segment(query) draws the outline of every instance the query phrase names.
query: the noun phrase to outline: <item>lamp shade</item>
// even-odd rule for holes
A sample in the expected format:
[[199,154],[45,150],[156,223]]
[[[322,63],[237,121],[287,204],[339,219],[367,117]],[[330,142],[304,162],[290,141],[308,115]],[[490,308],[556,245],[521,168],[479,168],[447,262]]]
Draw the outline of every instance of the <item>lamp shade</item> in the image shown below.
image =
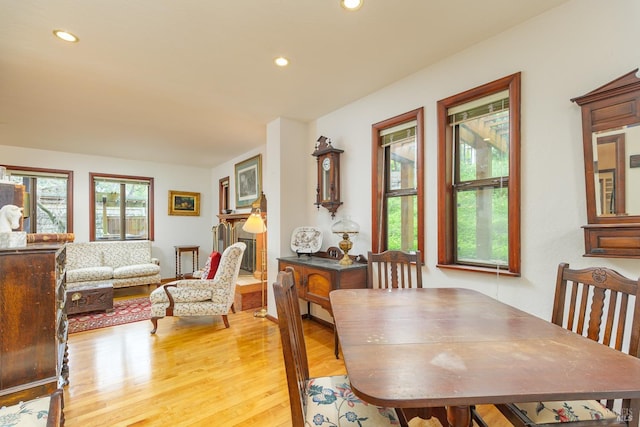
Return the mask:
[[242,228],[244,231],[253,234],[259,234],[263,233],[267,231],[266,225],[261,215],[260,209],[256,209],[256,211],[251,214],[244,224]]
[[337,222],[332,226],[332,232],[336,234],[355,234],[359,233],[359,225],[353,221],[349,217],[345,217]]

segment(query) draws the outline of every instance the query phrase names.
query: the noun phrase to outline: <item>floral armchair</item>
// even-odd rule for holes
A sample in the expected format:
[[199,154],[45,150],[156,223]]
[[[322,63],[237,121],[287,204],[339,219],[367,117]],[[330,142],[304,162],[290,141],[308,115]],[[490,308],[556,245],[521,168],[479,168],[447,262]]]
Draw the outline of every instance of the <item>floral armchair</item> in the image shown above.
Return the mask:
[[219,267],[213,279],[193,279],[179,280],[168,283],[156,289],[150,294],[151,308],[151,321],[153,325],[152,335],[156,332],[158,319],[168,316],[194,316],[221,315],[225,326],[229,327],[227,315],[229,310],[233,310],[233,305],[235,294],[235,289],[242,259],[246,246],[243,242],[238,242],[226,248],[221,257]]

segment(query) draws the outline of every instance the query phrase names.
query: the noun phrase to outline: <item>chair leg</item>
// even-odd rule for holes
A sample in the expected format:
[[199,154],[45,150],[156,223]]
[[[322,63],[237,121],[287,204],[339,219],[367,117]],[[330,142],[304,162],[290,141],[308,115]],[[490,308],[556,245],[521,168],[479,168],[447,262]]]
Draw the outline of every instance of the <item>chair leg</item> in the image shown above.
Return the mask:
[[401,408],[396,408],[396,411],[400,425],[402,427],[407,427],[409,426],[407,418],[405,415],[404,410]]
[[226,315],[222,315],[222,317],[224,324],[226,328],[229,328],[230,324],[229,326],[228,316]]
[[485,421],[477,411],[475,405],[471,407],[471,412],[472,420],[480,427],[488,427],[488,425]]
[[156,317],[153,317],[150,319],[153,325],[153,329],[150,333],[154,335],[157,329],[158,319],[160,318]]
[[231,308],[232,313],[236,314],[234,313],[236,313],[235,309],[235,305],[236,304],[232,303]]
[[339,340],[337,332],[335,329],[335,324],[334,326],[334,352],[336,359],[339,359]]

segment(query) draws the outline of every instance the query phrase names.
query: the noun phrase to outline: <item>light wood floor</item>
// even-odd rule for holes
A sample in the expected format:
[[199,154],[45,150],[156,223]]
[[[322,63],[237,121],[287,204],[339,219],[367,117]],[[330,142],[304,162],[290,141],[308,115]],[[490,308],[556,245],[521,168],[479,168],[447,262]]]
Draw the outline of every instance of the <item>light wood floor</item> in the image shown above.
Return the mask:
[[[70,383],[65,389],[65,414],[67,427],[171,426],[248,426],[281,427],[290,426],[289,403],[278,329],[276,324],[270,320],[253,318],[251,310],[230,315],[230,328],[226,329],[219,318],[166,318],[160,320],[156,335],[150,335],[151,322],[140,322],[69,335]],[[331,330],[314,322],[304,321],[311,376],[337,375],[345,372],[343,362],[333,357],[333,336]],[[481,406],[480,410],[491,427],[511,426],[493,406]],[[428,426],[417,418],[411,421],[411,427]],[[120,295],[118,299],[140,295],[141,291]]]

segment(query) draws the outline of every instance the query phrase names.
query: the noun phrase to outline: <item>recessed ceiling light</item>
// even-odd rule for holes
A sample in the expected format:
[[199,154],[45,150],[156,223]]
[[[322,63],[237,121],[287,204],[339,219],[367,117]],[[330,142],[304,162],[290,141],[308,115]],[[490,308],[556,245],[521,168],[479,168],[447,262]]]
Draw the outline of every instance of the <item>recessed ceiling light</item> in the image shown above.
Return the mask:
[[288,65],[289,64],[289,60],[286,58],[282,56],[275,58],[274,61],[275,64],[280,67],[284,67]]
[[79,41],[79,38],[73,34],[67,31],[58,29],[53,31],[53,34],[60,39],[65,41],[74,43]]
[[341,6],[347,10],[354,11],[360,9],[363,4],[363,0],[340,0],[340,2]]

